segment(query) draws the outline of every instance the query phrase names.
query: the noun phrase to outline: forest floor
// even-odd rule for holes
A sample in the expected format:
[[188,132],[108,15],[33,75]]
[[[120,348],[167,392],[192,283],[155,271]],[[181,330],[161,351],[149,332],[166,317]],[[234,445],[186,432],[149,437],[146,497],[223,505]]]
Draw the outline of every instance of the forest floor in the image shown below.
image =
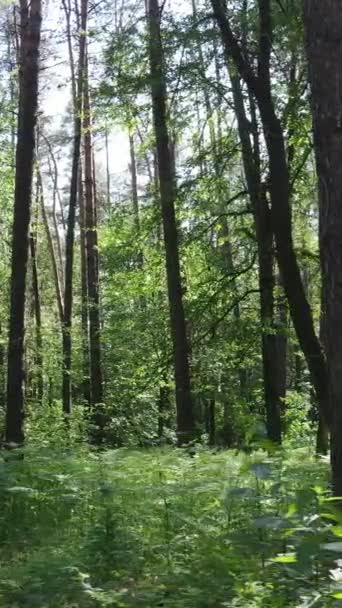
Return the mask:
[[328,496],[328,465],[323,459],[318,459],[306,449],[283,450],[271,457],[261,449],[249,455],[232,451],[214,453],[201,449],[192,457],[185,452],[171,448],[143,450],[122,449],[96,454],[84,448],[58,450],[27,447],[23,461],[12,457],[0,466],[1,516],[0,540],[1,544],[0,608],[74,608],[127,607],[212,608],[226,607],[257,608],[334,608],[342,605],[342,561],[342,520]]

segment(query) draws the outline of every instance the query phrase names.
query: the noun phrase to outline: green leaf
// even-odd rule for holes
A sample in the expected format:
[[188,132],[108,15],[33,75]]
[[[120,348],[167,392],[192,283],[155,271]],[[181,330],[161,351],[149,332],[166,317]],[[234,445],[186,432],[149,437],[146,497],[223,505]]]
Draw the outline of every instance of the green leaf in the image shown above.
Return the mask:
[[287,517],[291,517],[297,513],[298,509],[297,510],[297,505],[295,503],[291,503],[288,507],[288,509],[286,515]]
[[290,553],[286,554],[280,555],[275,558],[272,560],[273,562],[282,563],[293,563],[297,562],[297,557],[295,553]]

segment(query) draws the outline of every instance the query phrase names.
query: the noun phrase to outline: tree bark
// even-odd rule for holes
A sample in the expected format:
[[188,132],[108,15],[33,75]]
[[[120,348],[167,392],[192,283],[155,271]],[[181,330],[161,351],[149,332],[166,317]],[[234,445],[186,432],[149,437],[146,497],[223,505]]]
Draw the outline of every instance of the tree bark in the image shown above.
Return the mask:
[[83,90],[85,59],[85,51],[87,20],[87,0],[82,0],[81,11],[81,23],[79,45],[79,54],[77,88],[77,93],[74,114],[74,132],[72,166],[70,187],[69,208],[67,224],[65,255],[65,277],[64,300],[63,335],[62,345],[63,353],[63,375],[62,384],[63,410],[66,416],[71,413],[71,408],[72,402],[71,395],[72,339],[71,335],[72,327],[73,289],[73,272],[75,229],[76,209],[78,188],[80,153],[82,121],[81,114]]
[[105,127],[105,143],[106,165],[106,188],[107,206],[108,212],[111,206],[111,177],[110,173],[109,152],[108,130],[107,124]]
[[[275,330],[274,289],[275,285],[274,267],[273,234],[270,209],[265,188],[262,183],[261,178],[258,128],[252,99],[251,104],[252,115],[251,122],[248,121],[239,76],[233,73],[229,62],[228,66],[232,86],[233,100],[238,123],[238,128],[242,152],[242,161],[254,218],[258,255],[260,299],[260,315],[262,327],[262,362],[267,435],[270,440],[280,444],[282,431],[281,416],[281,405],[285,396],[285,391],[279,380],[284,374],[283,363],[277,355],[277,336]],[[253,147],[250,138],[250,129],[252,128]]]
[[[138,186],[138,181],[136,159],[134,137],[131,132],[129,135],[130,161],[130,166],[129,166],[131,177],[131,186],[133,209],[133,218],[136,235],[139,240],[141,236],[140,227],[140,211],[139,207]],[[143,268],[144,261],[143,258],[143,253],[139,243],[139,249],[137,255],[137,265],[140,270]]]
[[87,259],[87,283],[89,326],[90,385],[91,409],[91,417],[94,424],[97,428],[96,435],[100,441],[104,425],[103,406],[103,382],[101,357],[99,285],[98,266],[97,227],[97,222],[95,188],[95,183],[93,171],[91,110],[90,105],[88,75],[88,61],[86,48],[86,54],[84,76],[84,87],[83,91],[84,101],[83,107],[84,111],[83,123],[84,141],[85,207],[85,239]]
[[78,196],[79,212],[80,234],[80,246],[81,268],[81,311],[82,341],[83,373],[82,391],[84,400],[88,407],[91,407],[90,384],[90,366],[89,343],[89,326],[88,303],[88,291],[87,268],[86,233],[85,206],[83,182],[82,167],[82,163],[80,163],[79,174],[79,185]]
[[292,234],[292,219],[290,203],[290,186],[284,138],[281,122],[276,114],[271,90],[270,67],[270,59],[272,39],[272,26],[270,10],[270,0],[259,0],[260,32],[258,70],[256,74],[248,61],[232,31],[223,0],[212,0],[214,14],[220,30],[227,60],[233,60],[240,75],[245,82],[250,92],[257,100],[262,123],[269,159],[271,204],[272,210],[272,225],[275,237],[278,262],[293,324],[301,347],[305,356],[317,397],[321,412],[329,425],[331,420],[328,391],[328,378],[325,357],[315,331],[311,309],[306,297],[294,248]]
[[163,224],[166,259],[166,268],[172,339],[173,345],[175,381],[176,389],[177,430],[179,445],[185,444],[193,438],[195,429],[190,377],[189,350],[184,309],[179,255],[178,232],[175,210],[176,187],[170,145],[170,140],[167,122],[167,96],[163,60],[163,51],[160,27],[160,14],[158,0],[148,0],[147,5],[147,11],[149,31],[149,51],[153,116],[157,153],[160,194]]
[[37,171],[38,193],[42,215],[43,222],[46,234],[48,248],[50,253],[53,275],[55,285],[57,306],[58,310],[59,317],[62,327],[63,321],[63,301],[61,288],[59,276],[58,265],[53,242],[44,200],[44,196],[42,180],[40,170],[38,165],[37,167]]
[[342,73],[341,57],[342,49],[342,6],[339,0],[326,0],[322,2],[316,0],[304,1],[304,13],[307,38],[307,47],[311,85],[315,151],[319,186],[320,228],[320,246],[323,288],[323,308],[324,338],[327,360],[330,404],[332,414],[331,437],[331,457],[334,496],[342,497],[342,313],[342,285],[341,281],[342,265],[342,206],[341,202],[342,182],[342,166],[341,162],[342,146]]
[[36,351],[35,355],[36,363],[36,379],[37,377],[36,395],[38,403],[42,405],[43,399],[43,353],[42,330],[41,307],[39,283],[38,277],[37,256],[37,247],[36,234],[35,236],[31,230],[30,239],[30,248],[32,267],[32,283],[34,302],[34,311],[36,328]]
[[8,359],[7,400],[5,438],[7,443],[21,444],[24,439],[23,421],[24,415],[24,392],[23,388],[24,376],[23,362],[24,356],[25,309],[25,300],[32,190],[33,167],[35,143],[35,130],[38,102],[38,86],[39,58],[41,23],[41,0],[31,0],[30,4],[25,0],[21,0],[20,9],[21,14],[20,35],[19,89],[19,105],[17,139],[13,234],[12,241],[11,284]]

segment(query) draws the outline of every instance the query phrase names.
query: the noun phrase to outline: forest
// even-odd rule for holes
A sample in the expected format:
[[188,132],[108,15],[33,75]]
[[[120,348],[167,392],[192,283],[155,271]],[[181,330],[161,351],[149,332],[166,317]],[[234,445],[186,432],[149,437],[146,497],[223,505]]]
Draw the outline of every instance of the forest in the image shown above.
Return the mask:
[[0,608],[342,608],[342,2],[336,0],[65,0],[0,0],[0,521]]

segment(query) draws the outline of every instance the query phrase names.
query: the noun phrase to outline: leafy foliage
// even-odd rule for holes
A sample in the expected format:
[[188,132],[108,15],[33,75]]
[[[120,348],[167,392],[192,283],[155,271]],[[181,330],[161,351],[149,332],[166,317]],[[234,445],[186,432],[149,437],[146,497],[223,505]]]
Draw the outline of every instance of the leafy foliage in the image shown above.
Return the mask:
[[135,451],[124,449],[107,451],[101,454],[78,448],[60,449],[31,447],[25,449],[24,460],[14,451],[1,464],[1,571],[0,594],[2,604],[12,608],[16,606],[59,608],[70,606],[95,607],[168,606],[177,607],[242,606],[279,608],[315,605],[323,607],[338,606],[337,600],[341,592],[339,562],[341,551],[341,516],[326,495],[327,465],[303,449],[279,452],[271,458],[260,449],[249,455],[235,452],[209,452],[198,447],[195,454],[166,449]]

